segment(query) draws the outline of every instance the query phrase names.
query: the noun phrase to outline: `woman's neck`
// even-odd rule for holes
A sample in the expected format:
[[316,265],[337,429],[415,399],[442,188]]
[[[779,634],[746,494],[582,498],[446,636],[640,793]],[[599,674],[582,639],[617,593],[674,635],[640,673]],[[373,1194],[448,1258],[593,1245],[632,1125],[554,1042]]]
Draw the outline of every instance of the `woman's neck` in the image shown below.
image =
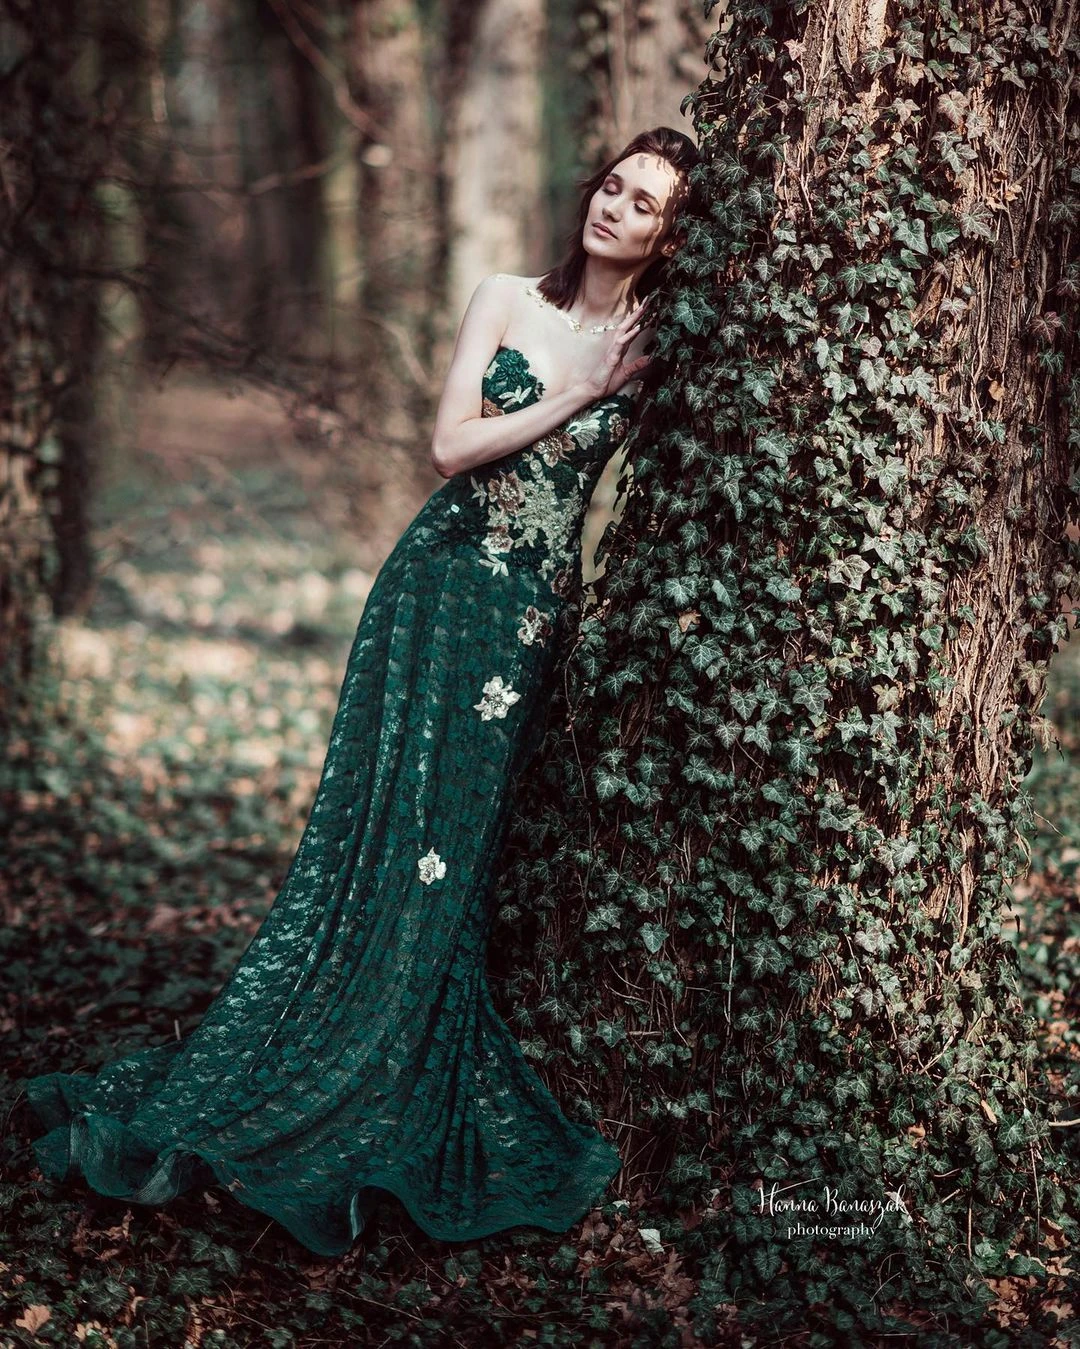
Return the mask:
[[606,265],[600,258],[588,257],[579,291],[581,311],[576,317],[583,327],[620,320],[632,307],[633,292],[638,276],[635,272],[627,273],[623,268]]

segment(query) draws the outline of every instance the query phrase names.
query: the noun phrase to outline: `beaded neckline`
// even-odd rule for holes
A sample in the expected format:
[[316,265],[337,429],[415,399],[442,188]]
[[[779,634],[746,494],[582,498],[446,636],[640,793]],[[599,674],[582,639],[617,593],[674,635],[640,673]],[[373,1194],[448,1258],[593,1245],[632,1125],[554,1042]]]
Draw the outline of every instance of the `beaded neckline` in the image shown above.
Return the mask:
[[[545,390],[545,385],[533,371],[529,358],[521,349],[501,343],[496,350],[501,351],[512,352],[520,357],[524,365],[525,372],[532,381],[537,392],[538,399],[543,397]],[[596,402],[608,402],[621,399],[633,407],[634,400],[631,395],[618,392],[593,401]]]
[[[555,310],[574,331],[579,333],[583,331],[581,323],[551,301],[536,287],[527,287],[525,293],[543,306]],[[624,320],[620,319],[606,324],[593,325],[587,330],[591,333],[598,334],[615,329]]]

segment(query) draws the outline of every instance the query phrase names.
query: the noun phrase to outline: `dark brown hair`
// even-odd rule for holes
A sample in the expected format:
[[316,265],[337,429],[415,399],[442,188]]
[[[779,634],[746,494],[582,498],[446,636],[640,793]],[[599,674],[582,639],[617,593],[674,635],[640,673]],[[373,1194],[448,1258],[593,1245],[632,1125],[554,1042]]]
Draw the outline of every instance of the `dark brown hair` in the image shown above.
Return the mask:
[[[644,153],[659,156],[684,175],[699,162],[699,153],[692,139],[672,127],[660,126],[636,135],[623,149],[589,177],[579,182],[581,193],[576,228],[567,238],[567,246],[563,259],[543,276],[538,285],[539,292],[559,308],[567,309],[574,303],[582,283],[588,255],[582,243],[582,237],[592,197],[620,161],[635,153]],[[634,300],[641,300],[662,281],[667,258],[662,255],[650,263],[638,280]]]

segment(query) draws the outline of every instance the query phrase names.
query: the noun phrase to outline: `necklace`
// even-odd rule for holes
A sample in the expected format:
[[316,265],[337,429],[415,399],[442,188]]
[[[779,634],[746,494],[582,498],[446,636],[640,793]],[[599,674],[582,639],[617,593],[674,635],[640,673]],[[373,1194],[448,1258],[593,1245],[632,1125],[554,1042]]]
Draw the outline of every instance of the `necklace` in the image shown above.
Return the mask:
[[[528,287],[525,292],[543,306],[554,309],[575,332],[582,332],[583,328],[579,321],[575,319],[550,301],[535,287]],[[613,329],[621,324],[622,318],[606,324],[592,326],[587,330],[591,333],[598,334]]]

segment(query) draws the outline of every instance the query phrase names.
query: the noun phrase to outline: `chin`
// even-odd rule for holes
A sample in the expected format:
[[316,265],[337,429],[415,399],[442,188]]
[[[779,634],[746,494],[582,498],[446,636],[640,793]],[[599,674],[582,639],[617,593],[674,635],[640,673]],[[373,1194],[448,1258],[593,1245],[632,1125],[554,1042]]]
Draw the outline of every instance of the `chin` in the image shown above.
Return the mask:
[[582,237],[582,244],[586,251],[593,251],[596,245],[605,243],[610,244],[617,244],[618,241],[609,236],[594,232],[591,222],[585,227]]

